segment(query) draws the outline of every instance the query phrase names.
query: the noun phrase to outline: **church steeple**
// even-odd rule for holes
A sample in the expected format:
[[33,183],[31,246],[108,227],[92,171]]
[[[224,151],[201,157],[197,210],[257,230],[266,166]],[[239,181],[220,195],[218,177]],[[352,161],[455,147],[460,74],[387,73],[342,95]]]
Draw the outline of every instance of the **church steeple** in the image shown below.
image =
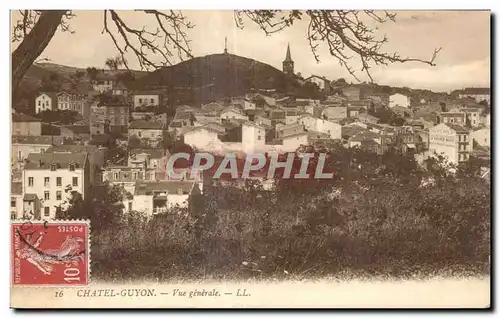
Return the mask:
[[283,62],[283,72],[286,74],[293,75],[294,73],[294,62],[291,57],[290,49],[290,45],[288,43],[285,60]]

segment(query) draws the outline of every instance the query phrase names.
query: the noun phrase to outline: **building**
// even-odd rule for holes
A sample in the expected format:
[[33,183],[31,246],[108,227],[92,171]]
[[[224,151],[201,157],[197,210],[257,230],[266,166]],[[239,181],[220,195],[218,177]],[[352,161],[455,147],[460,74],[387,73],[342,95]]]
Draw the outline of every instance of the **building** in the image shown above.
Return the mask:
[[491,103],[490,88],[483,88],[475,87],[477,88],[472,87],[474,88],[466,88],[463,90],[459,92],[459,98],[472,98],[478,103],[485,101],[490,105]]
[[297,110],[293,109],[288,109],[290,110],[285,110],[285,121],[286,125],[289,125],[297,122],[299,118],[299,113]]
[[60,145],[56,145],[49,148],[44,153],[86,153],[88,157],[89,163],[89,171],[90,175],[89,179],[91,185],[95,185],[100,184],[102,180],[101,171],[104,168],[105,164],[107,149],[103,147],[92,145],[81,145],[64,144]]
[[456,124],[442,123],[429,129],[429,149],[432,154],[442,155],[449,161],[456,164],[468,160],[472,149],[472,139],[468,130]]
[[134,193],[135,186],[136,182],[141,181],[152,181],[151,174],[149,174],[144,166],[122,166],[110,165],[112,166],[107,166],[103,173],[103,181],[107,182],[112,185],[122,186],[126,192]]
[[484,129],[479,129],[472,132],[471,134],[472,138],[476,141],[479,146],[491,147],[490,141],[491,137],[491,130],[488,128],[482,128]]
[[23,114],[17,113],[12,113],[12,135],[38,136],[42,135],[41,134],[41,120],[37,118]]
[[90,81],[93,89],[101,94],[107,92],[112,91],[114,83],[114,78],[113,76],[99,73],[94,80]]
[[67,138],[80,141],[86,141],[90,140],[90,126],[80,125],[72,125],[70,126],[61,126],[61,136]]
[[64,91],[57,93],[57,109],[61,110],[74,111],[78,113],[83,115],[84,109],[87,105],[87,101],[86,96],[80,93],[75,90],[67,90],[69,91]]
[[35,113],[37,114],[43,111],[50,110],[54,110],[58,109],[57,104],[57,93],[51,92],[42,92],[38,93],[35,99]]
[[342,131],[341,133],[342,127],[340,124],[323,119],[318,118],[308,114],[309,115],[304,115],[300,117],[298,122],[304,126],[307,131],[311,130],[317,132],[325,133],[329,135],[331,139],[341,139]]
[[293,75],[294,73],[294,62],[291,57],[290,49],[290,45],[288,44],[285,58],[282,63],[283,69],[283,73],[287,74],[288,75]]
[[236,119],[247,120],[249,119],[248,116],[244,115],[240,109],[235,107],[229,107],[222,111],[219,118],[227,120],[232,119]]
[[64,143],[68,143],[72,142],[60,136],[12,136],[11,151],[11,166],[12,170],[21,170],[24,166],[25,160],[30,153],[43,153],[49,148],[55,145],[60,145]]
[[407,96],[399,93],[397,93],[389,96],[389,107],[392,108],[396,106],[407,108],[411,107],[410,106],[410,97]]
[[41,204],[39,198],[34,194],[23,194],[23,187],[22,182],[11,182],[11,219],[21,219],[26,218],[33,219],[37,219],[37,220],[41,218]]
[[183,135],[184,139],[184,143],[189,145],[194,148],[199,149],[207,149],[208,145],[214,142],[220,142],[219,136],[219,131],[207,126],[198,126],[185,131]]
[[306,145],[308,145],[309,142],[308,137],[308,132],[300,132],[298,133],[289,135],[281,138],[282,142],[282,152],[294,152],[300,147]]
[[465,126],[467,122],[466,117],[467,119],[466,114],[465,112],[457,111],[451,111],[447,112],[441,112],[439,116],[440,123],[447,123],[456,125]]
[[319,88],[319,89],[329,93],[330,90],[330,81],[324,77],[319,76],[315,75],[312,75],[304,80],[307,82],[316,84]]
[[116,95],[127,96],[128,94],[128,90],[126,86],[121,82],[118,82],[112,89],[112,95]]
[[369,114],[365,112],[361,112],[363,113],[359,113],[357,117],[359,121],[366,123],[377,124],[379,120],[380,119],[376,117]]
[[160,104],[160,94],[156,92],[135,92],[133,98],[133,105],[134,109],[140,107],[158,107]]
[[143,144],[150,147],[157,147],[161,145],[163,141],[163,136],[165,131],[165,127],[163,123],[154,121],[137,120],[130,123],[128,130],[129,144],[132,137],[137,137],[141,142]]
[[252,152],[258,150],[263,150],[265,147],[265,139],[266,133],[265,128],[254,123],[249,121],[242,123],[242,140],[243,148],[247,153]]
[[131,210],[143,213],[148,216],[161,213],[173,212],[172,210],[176,208],[187,208],[189,205],[189,199],[193,192],[199,191],[195,182],[177,181],[144,182],[143,182],[136,182],[132,204],[129,210]]
[[282,138],[290,135],[294,135],[299,133],[306,132],[305,127],[303,124],[299,123],[295,123],[281,126],[276,126],[276,137],[278,138]]
[[481,116],[482,110],[481,108],[477,108],[467,107],[468,108],[463,108],[462,111],[465,112],[468,122],[469,125],[474,128],[478,127],[482,124],[480,116]]
[[111,103],[110,104],[96,105],[91,106],[90,119],[90,131],[91,135],[99,135],[107,133],[112,132],[122,133],[127,131],[129,123],[129,108],[126,104],[122,103],[117,104]]
[[33,194],[40,198],[43,208],[42,218],[54,218],[57,212],[61,210],[61,205],[64,204],[64,198],[67,194],[67,191],[75,191],[81,194],[84,200],[90,185],[90,168],[87,153],[31,153],[28,156],[23,172],[23,194]]
[[337,106],[333,106],[335,107],[326,107],[322,112],[322,117],[332,121],[338,121],[348,117],[347,114],[347,107]]

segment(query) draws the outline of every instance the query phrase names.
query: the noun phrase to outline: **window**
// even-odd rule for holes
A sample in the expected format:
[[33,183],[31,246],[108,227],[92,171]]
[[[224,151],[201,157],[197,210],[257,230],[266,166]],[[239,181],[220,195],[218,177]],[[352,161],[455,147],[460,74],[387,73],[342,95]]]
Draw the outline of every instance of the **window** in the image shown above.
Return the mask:
[[150,100],[151,105],[152,104],[154,103],[154,99],[152,97]]
[[119,177],[119,173],[118,172],[114,172],[113,174],[113,178],[114,180],[118,180]]
[[259,140],[261,140],[261,136],[260,135],[256,138]]
[[42,101],[38,100],[38,106],[41,106],[41,102]]
[[29,177],[28,180],[28,185],[29,187],[33,187],[34,183],[34,179],[33,177]]
[[72,185],[74,186],[78,186],[78,177],[73,177],[72,180]]
[[142,98],[139,98],[139,103],[142,103]]
[[62,184],[62,178],[61,177],[57,177],[56,180],[56,186],[60,187]]
[[75,164],[73,163],[72,162],[69,166],[69,170],[71,171],[75,171]]
[[139,130],[138,135],[138,137],[142,137],[142,134]]
[[50,211],[49,207],[44,207],[44,216],[46,217],[50,216]]
[[61,191],[57,191],[56,194],[56,200],[61,200],[62,196],[62,192]]
[[16,213],[17,212],[13,211],[11,213],[11,220],[15,220],[16,218]]
[[44,194],[44,200],[50,200],[50,192],[49,191],[45,191]]
[[16,207],[16,202],[15,198],[11,198],[11,207],[15,207],[14,208]]
[[44,185],[45,187],[49,187],[50,183],[50,179],[49,177],[45,177],[44,180]]
[[59,206],[57,207],[56,208],[56,215],[60,214],[61,212],[61,207]]
[[54,162],[52,165],[51,163],[51,167],[50,170],[52,171],[56,171],[57,166]]

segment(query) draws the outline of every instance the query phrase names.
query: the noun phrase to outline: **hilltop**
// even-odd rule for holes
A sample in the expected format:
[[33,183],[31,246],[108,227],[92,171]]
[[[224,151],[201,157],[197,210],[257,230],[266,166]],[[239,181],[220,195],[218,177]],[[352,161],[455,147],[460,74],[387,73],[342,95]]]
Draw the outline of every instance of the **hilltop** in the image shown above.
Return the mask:
[[296,77],[289,77],[280,70],[267,64],[251,59],[231,54],[213,54],[191,59],[172,66],[164,67],[148,74],[134,82],[134,88],[138,89],[165,88],[169,91],[172,100],[185,103],[189,102],[196,103],[210,101],[221,97],[238,95],[256,89],[274,90],[278,92],[285,92],[293,87],[299,87]]

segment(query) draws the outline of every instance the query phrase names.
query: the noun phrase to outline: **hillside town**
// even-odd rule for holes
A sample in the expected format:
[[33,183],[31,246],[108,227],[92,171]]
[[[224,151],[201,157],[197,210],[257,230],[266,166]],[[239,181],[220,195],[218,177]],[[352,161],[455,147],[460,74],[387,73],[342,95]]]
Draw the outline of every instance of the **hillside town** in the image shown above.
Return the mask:
[[[295,72],[290,44],[284,53],[282,72],[302,86],[312,87],[315,94],[299,96],[274,89],[253,89],[243,94],[223,96],[200,104],[175,104],[167,87],[137,88],[110,71],[81,72],[73,85],[63,85],[57,90],[39,89],[26,108],[12,112],[12,143],[11,164],[12,172],[11,219],[24,218],[31,215],[36,219],[54,219],[68,201],[68,194],[76,190],[85,200],[90,190],[108,184],[123,187],[125,194],[122,201],[124,212],[136,211],[148,216],[165,213],[174,207],[188,207],[192,193],[201,193],[210,185],[203,173],[186,174],[177,179],[166,173],[165,166],[170,157],[179,147],[188,146],[195,152],[208,152],[222,155],[230,153],[243,157],[250,153],[293,153],[308,145],[316,146],[337,143],[346,148],[357,148],[380,155],[390,151],[413,156],[424,170],[423,161],[430,157],[443,156],[451,164],[459,164],[476,157],[490,160],[490,89],[486,87],[461,88],[449,93],[423,93],[419,90],[393,88],[382,90],[371,84],[350,84],[344,79],[335,79],[313,74],[305,78]],[[489,168],[484,167],[484,177],[489,179]]]

